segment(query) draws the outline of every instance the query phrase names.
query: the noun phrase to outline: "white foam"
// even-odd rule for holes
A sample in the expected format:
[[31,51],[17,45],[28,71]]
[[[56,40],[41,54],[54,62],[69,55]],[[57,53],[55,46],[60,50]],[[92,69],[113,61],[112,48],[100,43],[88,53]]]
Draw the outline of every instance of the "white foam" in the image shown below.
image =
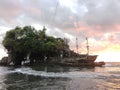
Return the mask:
[[[32,68],[28,67],[23,67],[17,68],[13,70],[8,70],[8,68],[1,67],[0,70],[0,75],[4,75],[14,73],[20,73],[28,75],[36,76],[47,77],[52,77],[56,78],[54,77],[69,78],[77,78],[75,77],[80,78],[94,78],[92,79],[96,78],[94,79],[98,78],[96,79],[112,78],[120,78],[120,72],[118,72],[119,67],[116,72],[116,67],[114,71],[112,67],[112,71],[106,71],[105,72],[103,71],[104,72],[91,71],[87,70],[89,71],[83,71],[77,70],[79,71],[73,70],[68,71],[70,72],[61,72],[63,71],[59,72],[53,72],[41,71],[33,70]],[[106,68],[106,70],[108,70],[107,68],[108,68],[110,67],[106,67]]]
[[79,71],[67,72],[55,72],[57,73],[53,72],[39,71],[34,70],[31,68],[19,68],[15,69],[15,72],[24,74],[36,76],[49,77],[57,77],[72,78],[78,77],[81,78],[106,78],[111,77],[111,74],[102,73],[96,72],[83,72]]

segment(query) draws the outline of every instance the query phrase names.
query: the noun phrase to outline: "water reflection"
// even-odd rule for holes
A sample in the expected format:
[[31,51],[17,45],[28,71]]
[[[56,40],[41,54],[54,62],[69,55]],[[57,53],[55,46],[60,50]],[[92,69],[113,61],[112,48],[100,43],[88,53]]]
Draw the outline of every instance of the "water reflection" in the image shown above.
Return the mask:
[[[105,80],[101,79],[98,79],[96,80],[97,86],[99,89],[97,90],[120,90],[120,82],[119,84],[120,80],[120,79],[108,78],[110,79],[103,79]],[[117,80],[117,81],[116,82],[116,80]]]
[[[29,72],[29,73],[33,71],[35,72],[38,71],[38,72],[43,71],[48,73],[51,72],[58,73],[62,75],[62,73],[67,73],[67,75],[68,75],[73,72],[76,71],[81,71],[79,70],[85,71],[88,69],[84,68],[80,68],[64,67],[65,68],[61,67],[55,67],[57,66],[53,67],[46,66],[44,67],[30,67],[32,68],[26,67],[10,68],[3,68],[5,69],[1,68],[1,69],[4,74],[5,75],[0,75],[1,76],[0,81],[1,81],[1,85],[0,89],[7,90],[73,90],[73,88],[76,88],[76,90],[80,90],[78,89],[82,86],[79,87],[79,85],[83,80],[81,79],[82,80],[75,78],[67,78],[70,76],[64,77],[44,77],[40,75],[35,76],[37,75],[35,73],[30,75],[31,74],[26,73],[20,73],[22,72]],[[84,80],[85,82],[84,83],[88,82],[86,81],[88,80]],[[89,69],[92,70],[94,69]],[[9,73],[4,73],[7,72]],[[19,71],[16,71],[17,70]],[[21,69],[21,72],[20,71]]]
[[40,67],[37,66],[35,67],[30,67],[34,70],[39,71],[52,72],[67,72],[78,71],[82,71],[80,72],[84,71],[82,72],[89,71],[94,72],[95,70],[95,68],[93,67],[68,67],[54,66],[38,66]]
[[8,72],[9,68],[5,67],[0,67],[0,90],[6,90],[7,85],[4,83],[7,79],[6,80],[6,75]]
[[0,67],[0,90],[119,90],[120,88],[120,73],[118,69],[120,68],[120,67],[94,67],[96,68],[90,67],[70,67],[50,66],[36,66],[34,67],[16,67],[18,68],[12,67]]
[[4,74],[3,76],[2,74],[0,77],[0,90],[4,89],[5,90],[6,86],[6,84],[4,84],[5,78]]
[[7,78],[6,76],[7,80],[5,83],[8,85],[7,90],[17,90],[15,89],[20,90],[32,90],[30,89],[35,90],[67,90],[65,89],[67,81],[69,81],[69,79],[65,78],[46,78],[38,76],[26,75],[17,73],[15,74],[9,74]]

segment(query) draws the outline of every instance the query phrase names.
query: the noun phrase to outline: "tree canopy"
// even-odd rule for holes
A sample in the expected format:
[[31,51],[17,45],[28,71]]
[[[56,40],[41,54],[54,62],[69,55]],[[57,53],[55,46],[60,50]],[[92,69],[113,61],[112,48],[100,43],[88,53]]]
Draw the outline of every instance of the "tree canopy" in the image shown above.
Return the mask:
[[48,36],[46,33],[46,28],[44,27],[40,30],[36,30],[36,29],[30,26],[24,26],[26,27],[21,28],[23,27],[17,27],[11,30],[7,31],[5,36],[2,42],[3,45],[7,50],[10,56],[11,60],[14,64],[15,65],[20,65],[22,61],[26,60],[29,55],[29,58],[31,63],[40,61],[44,61],[43,60],[45,56],[50,57],[60,56],[58,55],[62,52],[60,51],[67,52],[65,51],[69,50],[69,45],[68,47],[67,39],[57,38],[56,38],[52,36]]

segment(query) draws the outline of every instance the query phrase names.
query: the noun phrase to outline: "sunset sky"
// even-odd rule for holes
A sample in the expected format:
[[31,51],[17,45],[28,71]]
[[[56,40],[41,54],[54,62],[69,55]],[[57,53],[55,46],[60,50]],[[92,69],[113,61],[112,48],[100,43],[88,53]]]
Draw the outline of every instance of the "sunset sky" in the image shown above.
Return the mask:
[[[0,3],[0,42],[2,42],[2,40],[7,30],[11,30],[9,29],[14,28],[17,26],[22,26],[29,25],[33,26],[37,29],[41,29],[44,26],[46,26],[48,35],[53,35],[56,37],[64,37],[69,39],[70,40],[69,44],[71,49],[75,50],[76,37],[78,38],[79,52],[82,53],[86,53],[86,43],[85,38],[88,37],[90,49],[90,53],[93,54],[99,54],[98,61],[102,60],[107,61],[120,61],[120,0],[1,0]],[[0,47],[0,57],[4,56],[5,55],[5,51],[2,45]]]

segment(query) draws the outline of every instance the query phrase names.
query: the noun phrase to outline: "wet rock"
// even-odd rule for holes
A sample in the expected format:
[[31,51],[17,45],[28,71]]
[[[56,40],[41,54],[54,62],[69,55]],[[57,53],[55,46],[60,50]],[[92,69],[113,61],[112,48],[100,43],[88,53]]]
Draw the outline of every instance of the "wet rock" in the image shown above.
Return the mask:
[[0,65],[9,65],[8,58],[9,57],[3,57],[0,61]]

